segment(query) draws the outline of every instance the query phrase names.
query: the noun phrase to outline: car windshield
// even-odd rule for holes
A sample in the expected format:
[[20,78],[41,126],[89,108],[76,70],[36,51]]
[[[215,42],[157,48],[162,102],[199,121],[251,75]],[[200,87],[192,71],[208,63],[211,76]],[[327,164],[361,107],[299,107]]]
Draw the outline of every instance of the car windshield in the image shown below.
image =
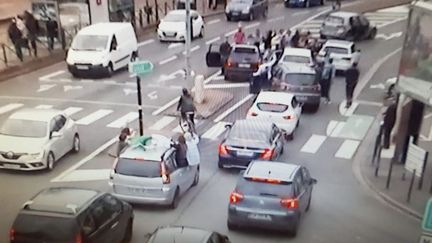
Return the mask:
[[237,47],[235,48],[234,49],[234,53],[242,53],[253,54],[257,53],[256,49],[255,48],[241,47]]
[[251,4],[252,2],[252,0],[233,0],[230,2],[236,3]]
[[325,19],[325,23],[329,23],[333,24],[342,25],[343,23],[343,18],[334,16],[329,16]]
[[265,132],[257,130],[251,130],[250,127],[246,128],[237,126],[234,126],[231,130],[229,137],[231,140],[244,141],[261,143],[264,141],[269,141],[269,137]]
[[38,215],[26,214],[19,214],[16,219],[13,226],[17,236],[20,236],[26,239],[31,239],[33,243],[34,241],[51,242],[73,242],[78,229],[73,217],[54,217]]
[[169,22],[184,22],[186,18],[185,14],[183,13],[168,13],[163,20]]
[[108,36],[94,35],[79,35],[79,34],[75,36],[75,37],[72,44],[72,50],[83,51],[101,51],[106,49],[108,41]]
[[283,62],[288,62],[299,63],[308,64],[310,61],[311,60],[307,57],[303,56],[289,55],[285,55],[283,58]]
[[275,103],[260,102],[256,104],[259,110],[269,112],[274,112],[281,113],[287,110],[288,109],[288,105]]
[[283,83],[284,82],[291,85],[299,85],[303,86],[310,85],[315,85],[317,80],[316,81],[316,76],[313,74],[292,73],[291,73],[284,75]]
[[325,47],[325,52],[328,53],[344,54],[348,54],[348,49],[339,47],[333,47],[327,46],[329,47]]
[[4,123],[0,129],[0,134],[11,136],[24,137],[41,138],[46,136],[47,134],[47,123],[43,121],[36,121],[17,119],[7,119]]
[[160,162],[156,161],[142,160],[123,158],[119,158],[119,160],[114,171],[118,174],[129,176],[143,177],[147,177],[151,178],[160,177],[161,173]]

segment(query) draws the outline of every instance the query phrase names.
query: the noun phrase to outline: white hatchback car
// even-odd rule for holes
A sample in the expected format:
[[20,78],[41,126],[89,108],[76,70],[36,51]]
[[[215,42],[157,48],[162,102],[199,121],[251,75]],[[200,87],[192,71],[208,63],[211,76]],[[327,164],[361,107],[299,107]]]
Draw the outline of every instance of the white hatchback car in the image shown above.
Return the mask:
[[355,43],[350,41],[336,40],[327,40],[324,44],[318,54],[317,59],[319,61],[324,61],[326,54],[329,53],[331,58],[333,58],[333,63],[335,66],[336,70],[341,71],[345,71],[352,66],[353,63],[358,63],[360,60],[360,52],[355,48]]
[[314,61],[313,59],[311,50],[304,48],[294,48],[288,47],[284,49],[282,56],[279,61],[279,63],[296,64],[301,64],[309,66],[313,66],[314,65]]
[[[185,41],[186,33],[186,23],[185,25],[186,14],[185,10],[172,10],[161,20],[157,30],[159,41]],[[196,11],[191,10],[190,14],[192,21],[192,25],[193,37],[204,37],[204,22],[202,16]]]
[[257,97],[254,103],[249,110],[247,114],[247,119],[255,119],[259,118],[264,119],[268,119],[277,125],[276,126],[282,130],[286,139],[289,140],[293,139],[295,130],[299,125],[302,109],[301,105],[293,94],[283,92],[261,91]]
[[0,128],[0,169],[8,169],[28,171],[45,169],[52,170],[58,160],[70,151],[77,152],[80,150],[80,139],[77,127],[72,119],[59,110],[47,109],[22,109],[9,116],[4,122]]

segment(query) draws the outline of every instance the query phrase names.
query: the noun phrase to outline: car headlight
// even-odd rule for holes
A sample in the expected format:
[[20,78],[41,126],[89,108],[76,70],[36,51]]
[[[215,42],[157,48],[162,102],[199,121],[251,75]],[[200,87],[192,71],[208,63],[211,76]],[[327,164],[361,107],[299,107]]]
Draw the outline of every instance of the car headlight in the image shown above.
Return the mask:
[[23,157],[28,160],[37,160],[42,159],[43,155],[42,151],[41,153],[37,153],[29,154],[24,155]]
[[335,33],[340,34],[341,34],[345,32],[345,29],[344,28],[340,28],[336,30],[338,31]]
[[250,11],[250,7],[246,7],[246,8],[242,10],[242,13],[249,13]]

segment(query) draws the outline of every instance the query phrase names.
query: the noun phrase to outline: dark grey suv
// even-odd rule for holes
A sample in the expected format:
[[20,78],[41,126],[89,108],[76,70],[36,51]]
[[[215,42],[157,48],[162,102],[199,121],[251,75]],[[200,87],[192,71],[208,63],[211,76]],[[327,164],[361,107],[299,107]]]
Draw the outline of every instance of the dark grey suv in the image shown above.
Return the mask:
[[110,243],[129,242],[131,238],[134,217],[132,207],[128,204],[119,200],[112,195],[94,190],[77,188],[61,187],[46,188],[40,192],[26,203],[18,214],[10,230],[9,234],[11,243],[88,243]]

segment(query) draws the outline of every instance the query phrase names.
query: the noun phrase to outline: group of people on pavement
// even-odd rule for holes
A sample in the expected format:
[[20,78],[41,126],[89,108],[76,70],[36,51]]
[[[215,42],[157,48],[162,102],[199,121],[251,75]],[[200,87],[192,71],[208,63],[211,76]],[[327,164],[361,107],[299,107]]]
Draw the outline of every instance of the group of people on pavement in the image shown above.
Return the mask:
[[[12,19],[8,27],[8,35],[14,47],[16,55],[22,63],[23,59],[23,54],[22,49],[24,48],[29,50],[30,55],[33,54],[36,58],[38,56],[37,43],[41,30],[37,19],[33,15],[33,14],[26,10],[22,15],[18,15]],[[57,38],[58,29],[57,22],[49,18],[46,24],[46,32],[48,40],[48,46],[51,51],[54,45],[54,39]]]

